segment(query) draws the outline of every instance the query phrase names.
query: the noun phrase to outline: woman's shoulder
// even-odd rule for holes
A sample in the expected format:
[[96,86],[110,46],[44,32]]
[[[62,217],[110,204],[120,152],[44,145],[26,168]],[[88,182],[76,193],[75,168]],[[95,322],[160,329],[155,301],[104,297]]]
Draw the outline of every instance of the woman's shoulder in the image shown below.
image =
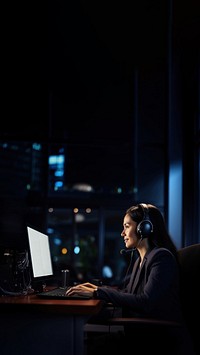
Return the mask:
[[147,254],[147,258],[150,258],[151,259],[157,256],[161,256],[162,254],[162,258],[164,256],[174,259],[175,259],[174,255],[173,254],[169,249],[162,247],[155,247]]
[[161,247],[157,247],[157,248],[152,249],[148,255],[146,257],[146,268],[150,268],[154,266],[158,266],[161,267],[169,272],[175,272],[175,270],[178,270],[178,264],[176,258],[172,252],[169,249]]

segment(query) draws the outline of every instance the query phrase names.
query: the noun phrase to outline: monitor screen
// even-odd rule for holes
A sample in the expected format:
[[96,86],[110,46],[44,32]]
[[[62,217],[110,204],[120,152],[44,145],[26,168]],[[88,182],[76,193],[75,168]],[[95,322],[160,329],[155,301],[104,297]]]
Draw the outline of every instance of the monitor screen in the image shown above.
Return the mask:
[[28,226],[27,229],[28,233],[29,249],[30,256],[32,269],[32,274],[33,278],[38,279],[38,280],[44,278],[51,276],[53,276],[53,271],[51,255],[50,248],[49,239],[48,235],[47,235],[36,230]]

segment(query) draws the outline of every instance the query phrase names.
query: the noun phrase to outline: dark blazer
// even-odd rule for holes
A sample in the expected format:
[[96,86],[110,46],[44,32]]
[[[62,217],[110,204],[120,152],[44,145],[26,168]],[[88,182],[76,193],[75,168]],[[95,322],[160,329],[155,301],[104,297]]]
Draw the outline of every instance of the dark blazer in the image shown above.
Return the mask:
[[112,303],[114,306],[122,308],[123,316],[136,316],[178,321],[182,321],[182,316],[179,295],[179,269],[177,261],[171,252],[164,248],[155,247],[145,255],[141,267],[139,266],[140,262],[140,257],[135,261],[129,282],[125,289],[120,290],[110,287],[103,286],[98,288],[98,298]]
[[[108,344],[112,348],[109,350],[119,354],[127,351],[127,354],[133,346],[134,353],[148,354],[152,353],[155,355],[196,355],[193,346],[191,338],[182,315],[181,306],[181,302],[179,296],[179,265],[173,254],[165,248],[158,248],[156,247],[146,254],[140,268],[140,256],[135,261],[129,281],[125,289],[119,290],[112,287],[100,286],[97,292],[98,297],[106,302],[111,303],[117,308],[117,316],[113,310],[109,317],[119,316],[119,310],[122,310],[122,316],[129,317],[143,317],[157,319],[176,321],[180,322],[183,326],[173,327],[143,327],[131,325],[124,326],[124,336],[117,342],[115,337],[114,344],[116,351],[113,350],[113,343],[109,341],[105,344],[108,351]],[[106,312],[100,317],[106,318]]]

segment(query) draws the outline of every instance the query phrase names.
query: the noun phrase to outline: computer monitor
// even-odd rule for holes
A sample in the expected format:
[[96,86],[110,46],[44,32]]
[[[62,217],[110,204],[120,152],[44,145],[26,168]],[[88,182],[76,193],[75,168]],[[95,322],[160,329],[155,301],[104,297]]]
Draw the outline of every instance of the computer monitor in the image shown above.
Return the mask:
[[27,226],[28,239],[29,245],[29,251],[31,266],[31,272],[32,280],[34,284],[39,283],[37,284],[45,283],[51,279],[53,278],[53,270],[51,254],[50,248],[49,237],[48,235],[41,232],[29,226]]

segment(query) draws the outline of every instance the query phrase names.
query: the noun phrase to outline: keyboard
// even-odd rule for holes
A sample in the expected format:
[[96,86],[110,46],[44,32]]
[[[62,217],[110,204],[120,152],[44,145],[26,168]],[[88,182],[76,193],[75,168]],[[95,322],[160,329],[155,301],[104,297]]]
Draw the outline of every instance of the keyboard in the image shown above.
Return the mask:
[[70,295],[72,296],[66,295],[66,292],[69,287],[65,288],[63,288],[59,287],[61,288],[50,289],[52,290],[43,291],[35,294],[40,298],[51,299],[82,299],[80,300],[85,299],[87,300],[92,298],[92,297],[85,295]]

